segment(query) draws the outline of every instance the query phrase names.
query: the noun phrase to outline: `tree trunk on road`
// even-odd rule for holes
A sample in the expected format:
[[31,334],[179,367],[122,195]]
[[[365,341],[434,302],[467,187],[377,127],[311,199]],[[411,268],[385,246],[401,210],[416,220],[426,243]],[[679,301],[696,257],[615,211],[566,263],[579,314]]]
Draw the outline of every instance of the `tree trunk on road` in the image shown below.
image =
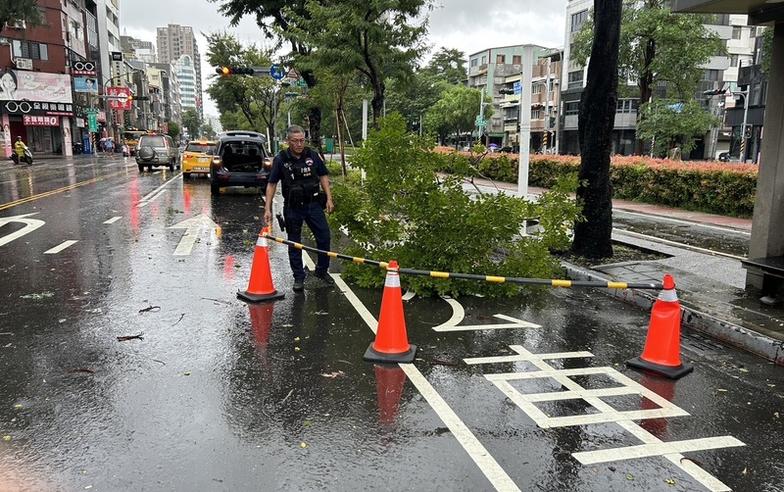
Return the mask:
[[619,43],[623,0],[594,0],[594,16],[595,20],[594,37],[587,77],[587,84],[581,99],[578,126],[578,133],[581,151],[580,185],[576,196],[584,204],[583,214],[586,221],[576,224],[573,251],[577,254],[591,258],[604,258],[613,254],[611,239],[612,225],[612,190],[610,180],[610,155],[617,100]]

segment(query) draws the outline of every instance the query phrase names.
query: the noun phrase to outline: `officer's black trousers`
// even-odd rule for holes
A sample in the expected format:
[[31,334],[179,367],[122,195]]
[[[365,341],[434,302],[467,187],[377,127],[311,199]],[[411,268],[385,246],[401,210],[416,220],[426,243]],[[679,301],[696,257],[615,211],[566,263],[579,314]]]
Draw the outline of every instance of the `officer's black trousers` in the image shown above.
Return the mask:
[[[303,221],[308,225],[316,239],[316,247],[321,250],[330,250],[330,231],[324,211],[319,203],[313,202],[303,207],[284,207],[284,215],[289,241],[301,242]],[[301,250],[292,247],[288,250],[291,269],[296,280],[304,280],[305,276]],[[316,273],[326,273],[329,266],[329,256],[319,253]]]

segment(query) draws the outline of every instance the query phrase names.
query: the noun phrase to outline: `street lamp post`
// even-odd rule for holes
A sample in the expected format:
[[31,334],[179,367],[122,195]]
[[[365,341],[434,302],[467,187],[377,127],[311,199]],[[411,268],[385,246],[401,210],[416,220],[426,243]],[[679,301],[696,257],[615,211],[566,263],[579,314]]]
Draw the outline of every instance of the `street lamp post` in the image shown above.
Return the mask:
[[726,96],[728,93],[734,96],[739,96],[743,98],[744,110],[743,122],[742,125],[740,139],[741,140],[740,147],[739,158],[742,162],[746,162],[746,153],[747,139],[746,132],[748,121],[749,100],[750,88],[748,85],[745,91],[727,91],[726,88],[718,90],[703,91],[703,94],[709,97],[721,95]]

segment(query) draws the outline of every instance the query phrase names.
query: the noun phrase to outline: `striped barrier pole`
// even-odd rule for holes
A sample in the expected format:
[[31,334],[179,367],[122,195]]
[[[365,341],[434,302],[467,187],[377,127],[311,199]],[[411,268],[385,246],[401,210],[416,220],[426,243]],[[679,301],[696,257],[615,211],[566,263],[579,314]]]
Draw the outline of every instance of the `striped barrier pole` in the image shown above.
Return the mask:
[[[509,283],[519,285],[533,285],[558,288],[574,288],[579,287],[592,288],[653,290],[662,290],[664,285],[660,282],[645,283],[641,282],[593,281],[554,279],[545,279],[514,277],[432,271],[403,268],[398,268],[399,273],[405,275],[426,276],[437,279],[452,279],[481,281],[498,284]],[[322,250],[285,239],[266,234],[262,236],[279,243],[294,248],[327,255],[328,257],[352,262],[356,264],[363,264],[375,266],[386,270],[390,267],[389,263],[370,259],[341,254],[336,252]]]

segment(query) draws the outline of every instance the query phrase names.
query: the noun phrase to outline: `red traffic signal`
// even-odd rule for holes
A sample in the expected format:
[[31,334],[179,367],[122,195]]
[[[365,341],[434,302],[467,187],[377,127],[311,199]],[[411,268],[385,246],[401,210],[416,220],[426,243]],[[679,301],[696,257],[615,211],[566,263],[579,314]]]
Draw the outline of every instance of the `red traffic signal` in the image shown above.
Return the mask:
[[215,68],[216,73],[222,76],[237,75],[255,75],[255,69],[251,67],[224,66],[223,66]]

